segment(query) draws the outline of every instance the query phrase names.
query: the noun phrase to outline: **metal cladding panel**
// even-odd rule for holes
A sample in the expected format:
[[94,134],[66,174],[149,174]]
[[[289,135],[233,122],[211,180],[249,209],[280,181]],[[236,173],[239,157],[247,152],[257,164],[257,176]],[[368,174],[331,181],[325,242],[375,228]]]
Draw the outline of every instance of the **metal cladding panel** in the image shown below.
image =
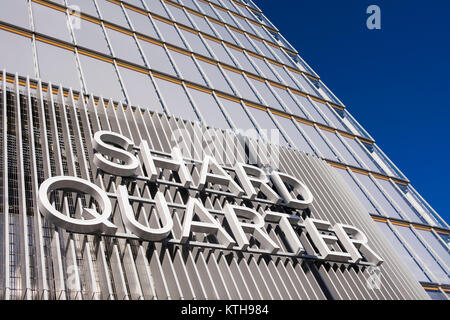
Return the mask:
[[[0,88],[1,154],[1,197],[0,216],[1,274],[0,278],[1,298],[6,299],[378,299],[429,299],[427,294],[403,263],[343,179],[324,160],[287,148],[280,148],[251,139],[246,140],[237,135],[155,113],[93,98],[74,97],[71,91],[49,85],[20,83],[18,78],[8,81],[4,72]],[[198,179],[200,168],[205,155],[212,155],[234,179],[235,174],[230,164],[249,161],[246,150],[257,145],[259,166],[271,164],[273,168],[296,177],[309,187],[315,199],[310,209],[286,212],[299,215],[298,235],[308,254],[299,256],[290,253],[286,240],[277,223],[266,221],[265,228],[270,237],[281,249],[278,253],[270,254],[258,249],[258,241],[250,236],[250,246],[247,250],[224,249],[202,233],[194,233],[187,244],[180,241],[187,198],[196,196],[219,222],[224,222],[224,205],[228,202],[252,207],[259,212],[269,210],[282,212],[287,209],[264,200],[230,196],[229,191],[213,186],[199,191],[196,187],[182,188],[177,176],[167,170],[160,170],[156,183],[150,182],[142,166],[136,178],[117,177],[98,170],[94,163],[93,135],[100,130],[111,131],[130,138],[137,147],[146,139],[153,155],[167,157],[175,146],[190,153],[184,159],[194,180]],[[39,186],[48,178],[61,175],[78,177],[94,183],[108,194],[113,207],[112,222],[119,228],[115,236],[75,233],[56,227],[41,215],[37,206]],[[373,283],[375,271],[369,264],[355,264],[327,261],[320,258],[301,225],[306,217],[356,226],[367,235],[371,248],[385,260],[376,270],[378,285]],[[117,199],[118,185],[126,186],[137,220],[148,227],[158,228],[161,222],[156,213],[155,193],[161,191],[170,209],[173,221],[172,231],[165,241],[143,241],[130,232],[122,220]],[[96,206],[91,195],[79,195],[73,192],[54,192],[51,197],[53,205],[65,214],[81,219],[82,206]],[[274,154],[278,163],[270,163]]]

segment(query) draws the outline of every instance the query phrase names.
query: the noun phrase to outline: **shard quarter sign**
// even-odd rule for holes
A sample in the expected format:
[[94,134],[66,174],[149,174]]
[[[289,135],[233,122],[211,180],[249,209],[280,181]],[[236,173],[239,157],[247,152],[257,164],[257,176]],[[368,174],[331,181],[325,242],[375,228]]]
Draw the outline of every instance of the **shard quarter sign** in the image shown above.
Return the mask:
[[[80,178],[68,176],[55,176],[44,181],[39,187],[39,211],[53,224],[70,232],[108,236],[129,236],[144,241],[161,241],[165,240],[180,244],[201,245],[197,238],[192,241],[192,234],[204,234],[215,239],[214,245],[218,248],[295,256],[305,256],[332,261],[380,265],[384,261],[369,247],[367,237],[354,226],[337,223],[332,226],[330,222],[309,217],[300,222],[300,213],[309,208],[313,201],[313,195],[307,186],[296,178],[281,172],[274,171],[267,175],[261,168],[238,162],[233,169],[235,173],[234,179],[212,156],[206,156],[201,164],[198,177],[194,179],[178,148],[172,148],[171,157],[156,156],[144,139],[137,148],[129,138],[116,133],[107,131],[99,131],[94,134],[92,145],[94,153],[91,163],[104,173],[121,178],[124,182],[135,181],[139,175],[139,181],[153,185],[153,198],[141,200],[154,205],[152,213],[157,215],[158,224],[150,226],[148,221],[135,213],[136,207],[132,203],[140,200],[137,196],[130,196],[126,183],[117,183],[112,194],[96,184]],[[157,187],[161,183],[159,170],[169,170],[177,176],[177,188],[189,190],[187,200],[183,206],[184,212],[181,234],[177,239],[171,236],[174,223],[171,211],[164,195]],[[76,194],[77,199],[90,198],[90,206],[83,207],[78,215],[72,215],[59,210],[54,198],[57,192]],[[223,211],[219,213],[208,210],[201,200],[201,195],[207,193],[210,185],[220,186],[227,191]],[[273,204],[276,208],[284,208],[286,212],[266,211],[262,212],[250,207],[232,204],[231,198],[249,200],[259,199],[263,195],[264,202]],[[267,222],[276,224],[284,235],[287,244],[282,248],[270,236],[265,226]],[[117,218],[112,219],[113,207],[111,199],[115,201],[121,220]],[[125,233],[120,234],[117,222],[122,220]],[[218,219],[213,215],[221,215],[223,219]],[[198,197],[193,192],[197,192]]]

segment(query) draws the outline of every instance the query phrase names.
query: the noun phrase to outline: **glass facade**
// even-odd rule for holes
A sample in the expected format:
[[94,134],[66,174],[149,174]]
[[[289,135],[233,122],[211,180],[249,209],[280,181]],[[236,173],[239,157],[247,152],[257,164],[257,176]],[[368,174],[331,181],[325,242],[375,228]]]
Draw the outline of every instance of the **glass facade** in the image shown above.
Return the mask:
[[[401,172],[378,147],[372,138],[357,122],[296,51],[251,1],[221,0],[129,0],[125,1],[87,0],[82,1],[68,0],[53,1],[43,0],[3,0],[0,5],[0,42],[9,44],[0,53],[0,70],[72,89],[77,92],[112,99],[117,103],[136,106],[190,121],[199,121],[211,128],[243,130],[255,129],[261,139],[271,142],[264,129],[280,131],[278,144],[320,158],[329,163],[344,180],[365,209],[362,215],[370,214],[410,270],[424,287],[435,286],[438,291],[426,289],[432,298],[447,299],[446,290],[450,287],[449,226],[415,190]],[[17,216],[10,212],[12,226]],[[11,204],[19,197],[11,193]]]

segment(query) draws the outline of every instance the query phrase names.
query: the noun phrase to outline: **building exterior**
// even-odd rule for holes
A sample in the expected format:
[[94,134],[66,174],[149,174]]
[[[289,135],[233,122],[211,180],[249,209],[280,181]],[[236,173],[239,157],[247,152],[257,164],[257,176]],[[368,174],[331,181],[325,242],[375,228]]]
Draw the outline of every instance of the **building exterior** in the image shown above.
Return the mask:
[[7,299],[427,299],[449,299],[449,228],[375,142],[251,0],[52,0],[1,0],[0,7],[0,125],[2,131],[0,145],[0,298]]

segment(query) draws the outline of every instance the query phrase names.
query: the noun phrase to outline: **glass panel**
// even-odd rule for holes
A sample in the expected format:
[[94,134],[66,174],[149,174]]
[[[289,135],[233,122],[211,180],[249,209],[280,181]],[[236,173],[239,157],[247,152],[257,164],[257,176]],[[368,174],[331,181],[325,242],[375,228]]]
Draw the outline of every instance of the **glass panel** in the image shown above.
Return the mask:
[[322,103],[317,101],[313,101],[314,104],[323,112],[330,122],[330,125],[334,127],[343,131],[348,131],[348,129],[343,125],[341,121],[335,113],[326,105]]
[[231,88],[217,66],[203,61],[202,60],[198,60],[198,62],[206,75],[206,76],[214,89],[220,90],[226,92],[230,94],[234,94]]
[[[0,29],[0,43],[9,45],[3,47],[0,51],[0,70],[6,69],[5,70],[10,73],[17,73],[23,76],[27,75],[34,78],[35,77],[33,57],[33,52],[31,39],[19,35],[11,32],[5,31]],[[8,50],[8,48],[13,48],[13,50]]]
[[144,2],[149,10],[150,11],[166,18],[170,19],[160,0],[144,0]]
[[113,64],[87,56],[79,54],[82,69],[88,92],[97,96],[101,96],[108,99],[113,99],[117,101],[123,101],[124,98],[121,86]]
[[128,96],[130,100],[128,105],[144,107],[150,110],[162,113],[164,112],[160,102],[153,84],[151,80],[149,75],[138,72],[122,67],[118,67],[127,92]]
[[81,29],[74,29],[75,36],[77,43],[77,45],[96,51],[109,55],[111,54],[103,31],[101,26],[86,20],[81,19]]
[[128,23],[125,16],[121,6],[113,3],[106,0],[97,0],[97,3],[99,7],[100,12],[104,20],[106,20],[115,24],[119,25],[128,29],[129,27]]
[[216,8],[216,12],[220,15],[222,21],[237,28],[239,28],[239,27],[234,21],[228,12]]
[[135,6],[140,8],[145,9],[145,8],[141,0],[127,0],[127,2]]
[[175,21],[190,27],[193,27],[191,23],[187,17],[185,12],[181,9],[170,4],[166,3],[166,5],[168,9],[172,15],[174,17]]
[[357,167],[361,166],[359,164],[347,148],[342,142],[339,138],[336,133],[325,130],[321,130],[322,133],[339,153],[342,157],[342,162],[353,166]]
[[437,290],[426,290],[426,291],[432,300],[447,300],[446,294],[445,296],[441,291]]
[[[284,138],[276,125],[270,117],[268,112],[255,108],[249,107],[248,110],[253,116],[261,129],[263,130],[260,135],[265,137],[268,142],[288,147],[288,143]],[[279,140],[274,139],[277,133]]]
[[246,35],[242,33],[238,32],[234,30],[231,30],[231,31],[238,40],[240,42],[241,46],[250,51],[256,52],[255,48],[254,47],[248,39]]
[[245,31],[254,35],[256,35],[256,32],[254,30],[246,20],[242,18],[235,15],[234,16],[234,17],[237,21],[240,26],[240,30],[241,29]]
[[270,90],[266,83],[252,78],[249,78],[250,83],[256,88],[258,94],[263,98],[266,105],[272,108],[280,110],[285,110]]
[[169,24],[155,19],[154,21],[157,27],[160,31],[160,33],[164,41],[175,45],[182,48],[186,48],[181,38],[176,30],[174,26]]
[[315,155],[315,153],[309,144],[301,133],[297,128],[294,123],[292,119],[285,118],[280,116],[274,115],[274,116],[276,120],[284,130],[291,140],[295,145],[295,147],[299,150],[309,154]]
[[400,208],[402,215],[404,218],[414,222],[423,223],[424,221],[418,217],[420,216],[416,212],[407,201],[405,198],[403,198],[390,181],[379,179],[377,181],[385,191],[393,200]]
[[200,112],[205,120],[207,126],[215,128],[226,129],[230,128],[223,114],[214,98],[211,94],[191,88],[187,88],[193,100],[194,104]]
[[194,4],[193,0],[179,0],[180,3],[189,8],[194,9],[192,10],[198,11],[198,7]]
[[273,60],[277,60],[276,59],[267,47],[262,41],[256,39],[252,39],[254,44],[257,46],[261,54],[262,55]]
[[244,78],[242,74],[231,71],[230,71],[226,69],[224,71],[234,86],[239,92],[242,97],[243,98],[256,102],[260,103],[260,101],[256,96]]
[[336,161],[338,160],[336,156],[325,141],[324,140],[319,134],[316,128],[312,126],[300,122],[298,123],[312,143],[323,155],[325,158],[331,160]]
[[293,113],[293,114],[306,119],[308,118],[305,114],[297,104],[288,92],[288,91],[279,87],[275,86],[272,85],[271,87],[277,94],[280,98],[283,105],[283,109],[284,109],[288,112]]
[[93,1],[94,0],[67,0],[69,7],[74,5],[73,9],[77,9],[75,7],[79,8],[81,12],[86,13],[92,16],[97,17],[98,17],[98,15],[97,10]]
[[215,41],[208,39],[204,39],[207,44],[211,49],[216,57],[216,60],[220,61],[232,66],[235,66],[234,62],[233,62],[228,54],[225,50],[222,44]]
[[294,93],[294,96],[300,104],[305,111],[310,115],[308,118],[316,122],[323,124],[327,124],[323,117],[321,115],[307,97],[297,94]]
[[176,73],[168,56],[164,48],[163,47],[147,41],[139,40],[141,47],[143,50],[146,57],[147,61],[152,69],[172,75],[176,77]]
[[[275,47],[271,46],[272,51],[274,51],[278,61],[279,61],[287,65],[297,69],[297,67],[287,55],[284,51],[277,47]],[[296,87],[298,86],[293,86]]]
[[236,41],[234,40],[229,32],[226,28],[226,27],[221,25],[217,23],[211,22],[211,23],[215,30],[219,33],[220,37],[221,38],[225,41],[232,43],[237,45]]
[[215,35],[213,31],[207,23],[204,17],[201,17],[195,14],[189,13],[189,15],[194,22],[198,29],[198,30],[210,35],[215,36]]
[[218,20],[219,20],[219,18],[214,12],[210,6],[209,4],[205,3],[202,1],[195,1],[196,3],[202,10],[205,14],[206,15],[214,18]]
[[28,4],[28,0],[16,0],[12,1],[2,1],[1,4],[0,17],[0,21],[2,21],[15,25],[28,29],[30,29],[29,21]]
[[107,33],[114,52],[116,57],[121,59],[135,63],[135,64],[144,65],[144,62],[138,48],[135,40],[132,36],[107,28]]
[[229,53],[230,51],[233,56],[235,61],[236,61],[240,64],[239,68],[254,74],[257,75],[258,73],[257,71],[250,62],[250,61],[244,53],[245,52],[229,47],[228,46]]
[[277,65],[270,63],[271,67],[275,70],[282,79],[285,85],[295,89],[297,87],[295,83],[291,78],[284,68]]
[[367,154],[367,152],[364,147],[359,144],[355,139],[344,137],[344,139],[346,142],[357,156],[363,161],[365,165],[367,165],[370,170],[376,172],[381,172],[381,171],[375,163],[373,159]]
[[160,93],[164,101],[166,108],[170,114],[178,118],[191,121],[199,121],[186,94],[182,86],[176,83],[158,78],[155,78],[156,83]]
[[426,282],[430,282],[430,278],[425,274],[425,271],[420,268],[416,260],[412,256],[406,249],[402,243],[386,223],[380,222],[376,222],[376,224],[383,232],[386,238],[389,242],[394,248],[396,252],[404,263],[405,263],[410,270],[418,281]]
[[222,98],[218,97],[219,101],[228,114],[231,120],[234,124],[236,126],[236,130],[240,129],[245,131],[251,129],[255,129],[253,124],[240,103],[227,99]]
[[399,232],[400,234],[411,248],[417,255],[420,259],[427,267],[430,271],[438,280],[442,284],[450,284],[449,276],[445,270],[441,267],[424,246],[414,234],[410,228],[394,225],[395,230]]
[[366,195],[347,170],[344,170],[339,168],[335,168],[344,179],[347,184],[353,192],[354,194],[364,207],[365,207],[369,214],[373,214],[380,215],[379,211],[377,210],[373,204],[368,198]]
[[275,82],[280,82],[269,68],[264,60],[251,56],[250,57],[250,58],[255,65],[259,68],[261,76],[265,78],[267,78]]
[[67,42],[72,42],[68,26],[66,14],[65,13],[36,3],[32,3],[33,19],[36,32],[44,34]]
[[440,240],[435,236],[433,232],[425,230],[419,229],[415,229],[415,230],[424,240],[436,253],[441,260],[442,260],[445,265],[446,269],[450,268],[450,250],[442,244]]
[[76,64],[75,53],[71,51],[64,49],[38,41],[36,41],[36,45],[40,76],[41,79],[46,82],[51,82],[58,85],[62,84],[63,87],[70,88],[81,92],[81,86],[79,73]]
[[156,39],[159,39],[149,17],[146,15],[127,9],[127,13],[136,32],[143,33],[141,34],[147,35]]
[[355,173],[355,175],[358,180],[365,188],[372,197],[379,205],[383,212],[382,214],[388,217],[399,219],[403,219],[402,218],[393,207],[385,196],[375,184],[369,176],[363,174]]
[[211,57],[211,55],[208,51],[208,50],[198,35],[188,31],[182,29],[180,30],[189,45],[195,53],[200,54],[207,57]]
[[175,51],[170,50],[170,53],[174,60],[176,65],[180,71],[182,75],[181,76],[185,79],[205,86],[207,85],[200,72],[194,62],[192,57]]

